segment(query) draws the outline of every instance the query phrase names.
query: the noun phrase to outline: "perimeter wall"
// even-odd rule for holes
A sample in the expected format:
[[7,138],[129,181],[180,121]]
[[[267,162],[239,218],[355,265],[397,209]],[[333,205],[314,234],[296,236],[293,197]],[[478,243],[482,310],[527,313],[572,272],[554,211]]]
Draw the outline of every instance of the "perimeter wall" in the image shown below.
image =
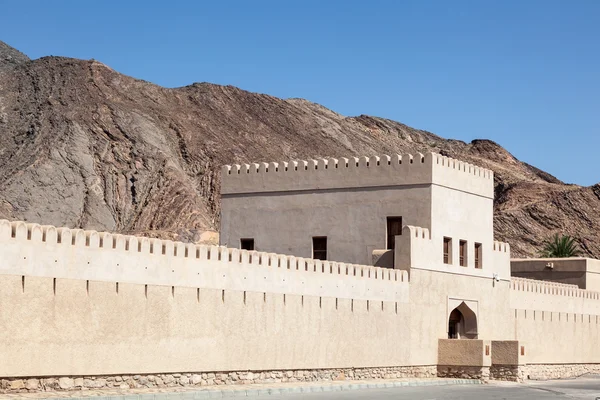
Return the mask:
[[398,339],[409,337],[409,285],[406,272],[372,267],[315,261],[255,252],[242,252],[215,246],[210,247],[41,226],[16,222],[0,221],[0,355],[0,377],[83,376],[196,372],[388,367],[410,365],[410,342]]
[[[364,377],[431,376],[436,372],[439,339],[447,338],[450,311],[464,302],[477,318],[477,330],[470,332],[486,345],[477,347],[481,353],[491,342],[491,359],[494,360],[494,343],[511,342],[504,347],[524,354],[503,357],[518,360],[519,367],[531,377],[551,377],[575,375],[596,370],[600,364],[600,294],[568,285],[504,277],[499,271],[501,260],[508,259],[508,246],[495,244],[498,261],[480,270],[470,267],[425,265],[414,242],[405,248],[416,253],[406,270],[395,270],[210,246],[203,246],[0,220],[0,373],[2,390],[25,390],[24,376],[37,381],[33,388],[42,388],[42,380],[54,377],[143,376],[170,374],[182,377],[200,376],[223,375],[222,382],[244,375],[244,381],[266,380],[264,371],[278,371],[273,379],[301,380]],[[420,228],[415,235],[401,235],[428,242],[427,231]]]
[[532,379],[546,379],[576,376],[586,373],[600,371],[600,293],[582,289],[574,285],[532,280],[521,278],[513,278],[511,282],[511,292],[510,305],[513,310],[515,335],[522,347],[521,351],[524,375]]

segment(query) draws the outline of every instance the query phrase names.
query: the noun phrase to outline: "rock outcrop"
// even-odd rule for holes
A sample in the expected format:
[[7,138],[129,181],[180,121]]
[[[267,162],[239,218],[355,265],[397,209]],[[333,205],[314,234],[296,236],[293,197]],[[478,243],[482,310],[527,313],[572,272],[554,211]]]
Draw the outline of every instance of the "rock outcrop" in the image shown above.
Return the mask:
[[273,161],[297,158],[425,152],[434,151],[492,169],[496,175],[495,229],[497,239],[511,243],[514,257],[536,255],[543,240],[555,232],[568,233],[576,237],[586,255],[600,257],[600,186],[586,187],[565,184],[549,174],[518,160],[496,143],[484,139],[468,143],[447,139],[390,120],[369,116],[345,117],[319,105],[302,99],[281,99],[232,87],[201,83],[174,89],[165,88],[118,73],[100,62],[48,56],[33,61],[0,41],[0,218],[18,219],[56,225],[139,234],[196,241],[202,231],[219,229],[219,173],[221,165],[253,161]]

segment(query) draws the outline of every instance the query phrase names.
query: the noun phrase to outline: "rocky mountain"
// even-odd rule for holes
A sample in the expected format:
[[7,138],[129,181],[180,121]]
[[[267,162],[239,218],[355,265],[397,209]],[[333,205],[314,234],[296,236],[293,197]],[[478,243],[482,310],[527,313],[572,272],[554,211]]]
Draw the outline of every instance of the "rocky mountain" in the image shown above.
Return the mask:
[[15,49],[9,46],[5,42],[0,41],[0,68],[6,68],[18,65],[22,63],[26,62],[30,60],[26,55]]
[[434,151],[493,169],[496,177],[495,227],[497,239],[511,242],[514,257],[536,255],[543,240],[555,232],[567,233],[576,236],[586,255],[600,257],[600,185],[585,187],[565,184],[549,174],[518,160],[500,146],[488,140],[476,140],[470,143],[447,139],[390,120],[369,116],[345,117],[319,105],[302,99],[281,99],[232,87],[201,83],[174,89],[165,88],[121,74],[98,61],[53,57],[31,60],[0,41],[0,217],[50,224],[198,241],[200,232],[219,229],[219,173],[221,165],[241,162],[283,160],[297,158],[425,152]]

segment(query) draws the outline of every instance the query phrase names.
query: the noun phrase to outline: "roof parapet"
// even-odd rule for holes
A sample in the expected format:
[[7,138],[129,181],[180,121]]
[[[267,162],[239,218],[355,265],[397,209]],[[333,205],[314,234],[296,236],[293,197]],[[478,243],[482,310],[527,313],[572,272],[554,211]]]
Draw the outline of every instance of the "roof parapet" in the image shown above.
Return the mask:
[[600,300],[600,292],[592,291],[584,289],[580,289],[577,285],[571,284],[567,284],[555,282],[530,279],[517,277],[512,277],[510,286],[512,290],[518,291],[529,292],[540,294],[556,295],[561,296],[576,297],[595,300]]
[[[460,190],[468,190],[473,187],[480,191],[483,186],[486,195],[493,194],[493,175],[492,171],[434,153],[423,154],[418,153],[414,155],[409,154],[388,156],[326,158],[278,162],[226,165],[222,167],[222,182],[221,191],[222,195],[269,192],[345,188],[412,185],[438,183],[450,187],[458,185]],[[470,181],[484,181],[474,187]]]

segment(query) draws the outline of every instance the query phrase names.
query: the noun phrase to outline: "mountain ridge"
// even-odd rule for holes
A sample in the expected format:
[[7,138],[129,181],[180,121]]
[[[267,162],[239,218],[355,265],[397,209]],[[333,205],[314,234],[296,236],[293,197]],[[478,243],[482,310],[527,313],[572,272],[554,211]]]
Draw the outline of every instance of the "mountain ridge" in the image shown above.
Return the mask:
[[0,182],[0,217],[57,225],[163,237],[188,241],[198,240],[201,231],[218,229],[219,211],[220,166],[226,164],[322,157],[362,156],[433,151],[491,169],[495,172],[495,231],[497,239],[510,242],[515,257],[538,255],[542,241],[554,233],[567,233],[576,236],[585,255],[600,258],[600,239],[593,237],[600,226],[600,184],[587,187],[565,184],[550,174],[520,161],[497,143],[484,139],[474,140],[470,143],[449,139],[388,119],[364,115],[348,117],[305,99],[287,99],[204,82],[176,88],[166,88],[122,74],[95,60],[82,60],[64,57],[44,57],[34,60],[20,58],[8,68],[0,68]]
[[30,58],[26,55],[18,50],[10,46],[4,42],[0,41],[0,68],[14,67],[23,63],[30,61]]

